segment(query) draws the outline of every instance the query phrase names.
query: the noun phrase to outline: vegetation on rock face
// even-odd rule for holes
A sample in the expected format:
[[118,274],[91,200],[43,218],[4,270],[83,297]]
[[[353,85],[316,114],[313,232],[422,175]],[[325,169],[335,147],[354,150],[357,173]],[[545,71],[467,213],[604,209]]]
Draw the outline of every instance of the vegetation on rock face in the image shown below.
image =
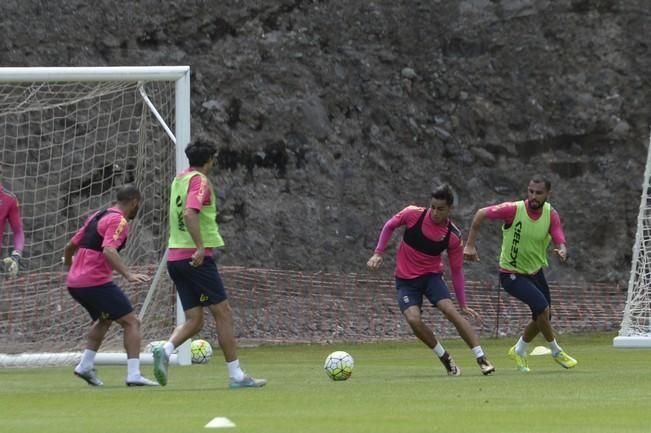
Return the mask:
[[[297,0],[265,1],[145,0],[119,7],[113,2],[10,0],[3,2],[1,57],[3,66],[77,66],[186,64],[192,67],[193,135],[215,139],[221,150],[214,178],[219,190],[222,229],[228,244],[221,263],[247,266],[354,272],[363,272],[384,221],[407,204],[427,204],[431,186],[442,179],[453,184],[460,198],[453,217],[466,232],[476,207],[523,197],[528,179],[533,172],[548,175],[554,187],[552,202],[563,218],[571,259],[567,266],[552,265],[549,279],[625,281],[628,274],[649,133],[651,57],[647,35],[651,20],[645,0],[509,0],[403,1]],[[466,268],[469,279],[494,278],[499,230],[496,224],[487,223],[478,245],[482,263]]]

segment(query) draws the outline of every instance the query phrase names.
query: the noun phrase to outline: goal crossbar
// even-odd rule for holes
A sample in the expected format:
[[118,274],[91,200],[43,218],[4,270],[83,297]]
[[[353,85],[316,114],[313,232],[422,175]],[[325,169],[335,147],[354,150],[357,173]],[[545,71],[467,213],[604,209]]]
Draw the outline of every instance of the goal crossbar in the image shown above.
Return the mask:
[[63,82],[82,81],[109,81],[118,78],[122,81],[175,81],[184,77],[190,73],[190,66],[120,66],[118,67],[7,67],[0,68],[0,82],[14,82],[53,81]]

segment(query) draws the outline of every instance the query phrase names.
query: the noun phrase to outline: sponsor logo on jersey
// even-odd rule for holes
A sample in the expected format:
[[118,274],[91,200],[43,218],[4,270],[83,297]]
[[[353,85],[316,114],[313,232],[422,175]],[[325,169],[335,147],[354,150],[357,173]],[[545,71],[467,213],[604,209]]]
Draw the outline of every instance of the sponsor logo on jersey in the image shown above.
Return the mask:
[[125,218],[121,218],[120,222],[114,233],[113,238],[114,241],[117,241],[125,228],[127,224],[127,220]]
[[509,263],[512,267],[517,269],[517,259],[520,237],[522,229],[522,222],[518,221],[514,226],[513,240],[512,241],[509,257],[510,258]]

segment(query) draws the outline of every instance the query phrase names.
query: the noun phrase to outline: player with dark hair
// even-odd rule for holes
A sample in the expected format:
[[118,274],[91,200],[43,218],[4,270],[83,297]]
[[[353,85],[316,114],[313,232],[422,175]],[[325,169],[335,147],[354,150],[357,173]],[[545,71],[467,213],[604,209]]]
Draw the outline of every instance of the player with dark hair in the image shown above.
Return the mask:
[[18,275],[19,269],[19,265],[22,255],[25,239],[19,205],[17,197],[2,185],[3,177],[3,167],[0,163],[0,226],[2,229],[0,232],[0,250],[2,250],[2,242],[3,234],[8,221],[13,235],[14,248],[10,255],[3,259],[3,263],[5,271],[8,277],[14,278]]
[[266,380],[253,378],[242,371],[237,355],[236,341],[234,336],[232,310],[228,301],[225,289],[213,257],[214,249],[224,246],[216,220],[217,211],[215,194],[208,177],[212,170],[218,149],[213,144],[201,141],[195,141],[187,147],[185,151],[190,167],[176,176],[172,184],[169,211],[170,234],[168,246],[168,272],[174,283],[185,313],[186,321],[175,329],[165,345],[154,348],[154,373],[157,380],[162,386],[167,384],[169,358],[175,348],[199,332],[203,327],[204,312],[202,308],[207,307],[215,320],[219,343],[228,368],[230,388],[261,387],[266,384]]
[[459,312],[452,302],[448,288],[442,277],[443,265],[441,254],[447,250],[448,259],[457,301],[463,313],[473,317],[480,317],[477,313],[466,305],[463,269],[462,239],[460,231],[449,219],[449,214],[454,202],[454,195],[449,185],[444,184],[433,190],[430,207],[426,208],[408,206],[386,222],[383,228],[373,255],[368,261],[367,265],[370,270],[377,270],[382,264],[384,250],[395,229],[401,226],[406,226],[397,254],[396,261],[395,277],[399,307],[415,335],[435,352],[450,376],[459,376],[462,372],[430,328],[424,323],[421,317],[423,295],[452,322],[463,339],[471,349],[483,374],[488,375],[496,370],[487,359],[479,343],[479,339],[469,323]]
[[558,212],[548,202],[551,192],[551,182],[541,176],[536,175],[529,181],[527,199],[514,202],[507,202],[479,209],[473,219],[464,253],[467,261],[480,261],[475,244],[483,219],[503,220],[501,253],[499,263],[501,284],[505,291],[529,306],[532,313],[532,318],[517,343],[510,349],[508,355],[515,361],[519,371],[528,372],[527,345],[535,338],[538,333],[542,333],[549,345],[554,360],[564,368],[572,368],[577,365],[577,361],[566,353],[557,343],[551,323],[551,294],[542,269],[548,265],[547,249],[551,240],[555,246],[554,252],[563,263],[567,258],[566,242]]
[[128,281],[134,283],[143,283],[149,280],[148,276],[131,272],[124,263],[119,253],[126,243],[128,232],[128,221],[136,217],[142,199],[140,191],[133,185],[128,184],[120,188],[117,193],[117,201],[113,206],[94,212],[64,248],[64,264],[69,270],[66,281],[70,295],[89,312],[93,323],[88,333],[86,348],[79,363],[74,369],[74,374],[93,386],[100,386],[104,384],[97,376],[94,366],[95,357],[107,332],[115,320],[124,330],[124,346],[127,353],[127,386],[157,386],[157,383],[141,376],[139,358],[141,338],[139,321],[128,298],[122,290],[112,279],[112,272],[116,271]]

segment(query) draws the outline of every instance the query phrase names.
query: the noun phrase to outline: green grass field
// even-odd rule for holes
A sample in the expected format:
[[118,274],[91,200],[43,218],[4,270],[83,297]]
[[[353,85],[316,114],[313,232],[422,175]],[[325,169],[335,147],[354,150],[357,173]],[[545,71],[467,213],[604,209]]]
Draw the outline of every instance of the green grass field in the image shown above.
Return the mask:
[[[209,364],[186,367],[170,367],[169,386],[157,388],[128,388],[123,384],[126,366],[98,366],[98,372],[106,386],[94,389],[73,376],[71,368],[0,369],[0,432],[157,432],[194,432],[223,431],[247,433],[370,432],[485,432],[506,433],[510,432],[627,433],[651,431],[651,350],[616,350],[612,348],[612,335],[594,336],[563,336],[559,343],[580,362],[574,370],[563,370],[548,356],[530,357],[531,373],[519,373],[505,353],[516,339],[483,339],[483,347],[498,370],[492,377],[481,376],[469,350],[457,339],[444,342],[464,372],[460,378],[447,377],[441,365],[423,345],[417,342],[368,344],[267,346],[240,350],[242,364],[251,374],[269,379],[267,387],[261,389],[227,390],[226,368],[220,358],[214,357]],[[321,368],[327,353],[339,349],[348,351],[356,358],[353,376],[347,382],[332,382]],[[231,428],[205,429],[205,425],[215,417],[226,417],[237,425]],[[143,373],[153,378],[150,366],[143,366]],[[542,345],[543,341],[538,339],[531,346]]]

